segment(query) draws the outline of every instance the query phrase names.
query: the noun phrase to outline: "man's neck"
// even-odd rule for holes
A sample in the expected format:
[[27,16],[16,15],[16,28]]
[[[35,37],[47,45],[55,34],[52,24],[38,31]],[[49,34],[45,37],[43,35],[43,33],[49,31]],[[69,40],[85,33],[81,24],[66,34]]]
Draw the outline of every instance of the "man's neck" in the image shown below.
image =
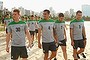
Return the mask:
[[76,20],[82,20],[77,18],[76,18]]
[[44,19],[47,20],[49,20],[49,18]]
[[61,22],[64,20],[59,20]]
[[13,21],[18,22],[19,22],[19,19],[17,19]]

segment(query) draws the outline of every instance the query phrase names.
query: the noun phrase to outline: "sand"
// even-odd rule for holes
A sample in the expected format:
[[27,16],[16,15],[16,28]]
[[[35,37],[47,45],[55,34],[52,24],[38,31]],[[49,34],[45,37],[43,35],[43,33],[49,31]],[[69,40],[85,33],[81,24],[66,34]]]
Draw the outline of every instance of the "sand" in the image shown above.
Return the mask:
[[[37,47],[37,41],[34,42],[35,44],[34,44],[34,47],[29,50],[28,50],[28,55],[29,55],[28,60],[43,60],[43,50],[42,49],[40,49]],[[6,36],[5,31],[0,31],[0,60],[12,60],[10,59],[10,53],[8,53],[5,51],[5,36]],[[87,45],[86,45],[85,54],[88,57],[85,59],[82,58],[80,55],[81,59],[80,60],[90,60],[90,40],[89,40],[90,38],[89,35],[90,35],[90,22],[85,22],[85,27],[86,27],[86,34],[87,34]],[[69,34],[70,32],[69,32],[69,29],[67,30],[67,55],[68,55],[68,60],[73,60],[72,53],[73,51],[72,51],[72,46],[71,45],[70,37]],[[59,46],[57,57],[58,60],[65,60],[63,59],[62,51],[61,48]],[[68,22],[66,24],[70,24]],[[19,60],[22,60],[19,58]],[[68,27],[69,28],[69,27]]]

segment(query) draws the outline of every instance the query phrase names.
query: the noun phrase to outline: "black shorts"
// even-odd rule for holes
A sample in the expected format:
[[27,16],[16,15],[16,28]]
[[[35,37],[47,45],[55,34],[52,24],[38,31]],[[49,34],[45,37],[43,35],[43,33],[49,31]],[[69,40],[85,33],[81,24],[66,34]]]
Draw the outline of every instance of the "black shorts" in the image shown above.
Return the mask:
[[28,56],[26,46],[19,47],[13,46],[11,46],[11,59],[18,59],[18,57],[23,58],[28,58]]
[[48,53],[50,49],[51,52],[52,51],[56,51],[56,47],[55,42],[51,42],[49,43],[42,43],[43,51],[43,53]]
[[29,31],[31,36],[32,34],[34,36],[35,31]]
[[38,33],[38,29],[35,29],[35,32]]
[[66,46],[66,40],[65,39],[63,40],[58,42],[56,45],[57,49],[59,46]]
[[74,40],[74,44],[73,48],[76,49],[79,47],[80,48],[85,48],[84,44],[84,40]]

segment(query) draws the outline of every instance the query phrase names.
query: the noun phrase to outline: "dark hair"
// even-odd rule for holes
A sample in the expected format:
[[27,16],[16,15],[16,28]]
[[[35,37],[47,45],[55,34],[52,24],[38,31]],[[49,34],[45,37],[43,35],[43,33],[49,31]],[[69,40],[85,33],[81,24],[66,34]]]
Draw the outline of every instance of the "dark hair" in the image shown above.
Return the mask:
[[48,12],[46,13],[50,14],[50,11],[46,9],[47,10],[42,11],[44,12]]
[[24,18],[24,16],[21,16],[21,18]]
[[81,13],[83,12],[79,10],[76,12],[76,14]]
[[19,9],[14,9],[13,12],[17,12],[19,14],[20,13]]
[[63,13],[59,13],[58,17],[64,17],[64,14]]
[[6,14],[7,17],[9,14]]
[[31,17],[34,17],[34,15],[31,15]]

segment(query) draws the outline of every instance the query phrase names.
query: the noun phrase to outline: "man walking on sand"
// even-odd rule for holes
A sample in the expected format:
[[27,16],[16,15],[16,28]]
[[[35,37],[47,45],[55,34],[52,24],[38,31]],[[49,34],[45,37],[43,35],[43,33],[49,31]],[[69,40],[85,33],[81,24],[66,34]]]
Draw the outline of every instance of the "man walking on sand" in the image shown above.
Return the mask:
[[8,28],[8,32],[6,36],[6,51],[9,52],[10,46],[9,48],[10,37],[12,34],[11,47],[11,59],[14,60],[18,60],[18,57],[22,58],[22,60],[27,60],[28,57],[27,52],[26,46],[25,43],[25,34],[27,36],[29,43],[28,48],[30,46],[31,48],[31,37],[29,33],[28,28],[25,22],[19,20],[20,16],[20,11],[18,9],[14,9],[16,10],[13,10],[13,20],[10,24],[9,22]]
[[[38,35],[38,47],[41,48],[40,38],[41,36],[41,31],[42,33],[42,45],[44,56],[44,60],[52,60],[56,55],[56,48],[54,36],[54,21],[53,20],[49,18],[50,12],[49,10],[44,10],[43,13],[43,17],[45,18],[40,21],[39,22]],[[49,51],[51,51],[51,54],[49,58],[49,55]]]

